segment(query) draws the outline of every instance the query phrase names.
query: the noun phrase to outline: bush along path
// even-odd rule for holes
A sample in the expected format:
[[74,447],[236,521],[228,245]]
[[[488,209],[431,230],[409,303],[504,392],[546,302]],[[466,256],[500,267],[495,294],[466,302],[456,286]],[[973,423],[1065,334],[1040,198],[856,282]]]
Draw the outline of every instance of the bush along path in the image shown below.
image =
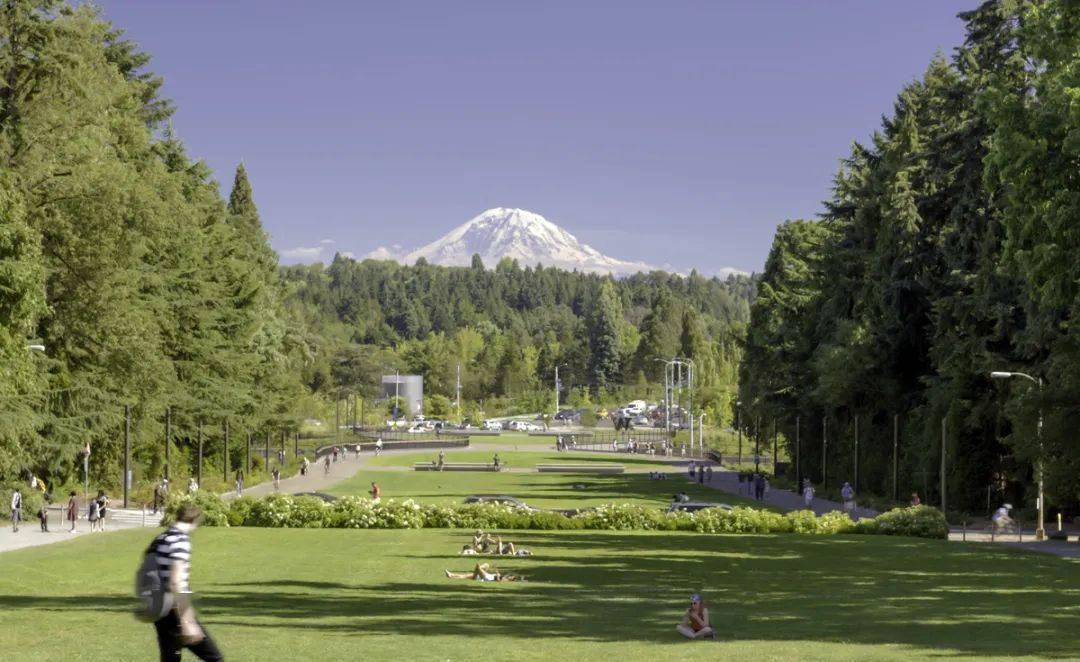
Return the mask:
[[833,512],[820,516],[805,510],[785,513],[741,507],[730,510],[716,508],[693,512],[668,512],[655,506],[623,504],[609,504],[571,515],[550,511],[529,511],[502,504],[463,504],[445,505],[423,504],[410,500],[376,502],[366,498],[348,496],[329,503],[315,497],[274,494],[261,498],[245,497],[228,501],[214,494],[203,492],[192,495],[179,495],[171,500],[168,510],[170,517],[186,504],[198,505],[205,512],[205,524],[209,526],[248,526],[278,528],[343,528],[374,529],[427,528],[650,531],[678,531],[735,534],[749,533],[846,534],[897,535],[939,539],[947,538],[948,527],[940,511],[924,506],[892,510],[879,516],[854,522],[845,513]]

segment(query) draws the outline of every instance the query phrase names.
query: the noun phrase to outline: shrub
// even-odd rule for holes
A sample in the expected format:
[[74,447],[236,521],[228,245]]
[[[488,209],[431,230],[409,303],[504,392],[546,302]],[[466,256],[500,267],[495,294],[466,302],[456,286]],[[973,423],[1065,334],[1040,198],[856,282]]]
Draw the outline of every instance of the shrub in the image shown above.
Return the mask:
[[882,535],[897,535],[926,538],[947,539],[949,530],[947,522],[940,510],[926,506],[915,506],[911,507],[893,509],[872,519],[861,520],[854,528],[854,532],[863,534]]
[[388,500],[377,504],[366,498],[348,496],[328,504],[317,498],[274,494],[261,499],[241,498],[227,504],[215,494],[200,491],[196,496],[182,495],[170,500],[166,520],[171,522],[180,505],[193,502],[206,512],[205,524],[212,526],[253,526],[257,527],[391,529],[420,528],[575,530],[581,529],[631,531],[685,531],[715,534],[764,534],[787,533],[822,535],[854,533],[944,538],[947,534],[947,526],[940,512],[926,506],[893,510],[874,519],[854,522],[843,512],[831,512],[821,516],[805,510],[785,514],[745,507],[670,513],[654,506],[631,504],[607,504],[574,516],[553,512],[524,510],[507,505],[490,503],[453,505],[420,504],[410,499],[402,501]]
[[203,526],[220,526],[227,527],[231,525],[229,518],[229,505],[216,493],[200,490],[193,494],[183,493],[174,493],[170,494],[162,521],[162,525],[170,525],[175,521],[180,509],[186,505],[195,505],[203,511]]

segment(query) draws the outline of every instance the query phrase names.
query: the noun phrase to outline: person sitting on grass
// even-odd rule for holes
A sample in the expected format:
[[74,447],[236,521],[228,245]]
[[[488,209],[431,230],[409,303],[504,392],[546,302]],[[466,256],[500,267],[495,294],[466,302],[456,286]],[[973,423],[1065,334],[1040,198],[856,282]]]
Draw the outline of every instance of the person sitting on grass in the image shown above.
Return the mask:
[[449,570],[445,571],[447,577],[454,579],[469,579],[484,582],[500,582],[523,581],[524,577],[517,575],[503,572],[487,563],[477,563],[472,572],[453,572]]
[[699,594],[692,594],[691,599],[691,604],[685,613],[683,618],[677,627],[677,631],[688,639],[699,639],[710,637],[716,641],[717,634],[710,624],[708,610]]

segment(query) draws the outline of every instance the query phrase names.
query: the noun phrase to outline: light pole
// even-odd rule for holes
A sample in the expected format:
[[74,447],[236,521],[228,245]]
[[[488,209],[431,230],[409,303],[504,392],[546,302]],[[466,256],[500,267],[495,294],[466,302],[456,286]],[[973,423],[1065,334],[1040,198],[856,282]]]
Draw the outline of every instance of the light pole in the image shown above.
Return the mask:
[[[1037,471],[1038,489],[1038,522],[1035,534],[1036,539],[1041,541],[1045,539],[1044,470],[1043,445],[1042,440],[1043,414],[1040,404],[1037,425],[1037,438],[1039,450]],[[994,371],[989,374],[992,379],[1004,380],[1017,377],[1029,380],[1037,386],[1041,394],[1043,382],[1041,377],[1036,378],[1025,373],[1017,372]]]
[[738,441],[738,464],[741,465],[743,456],[742,451],[742,438],[741,415],[741,401],[736,401],[736,408],[737,420],[736,425]]
[[555,407],[554,415],[557,416],[559,412],[561,382],[559,376],[559,368],[565,366],[556,365],[554,369],[554,385]]

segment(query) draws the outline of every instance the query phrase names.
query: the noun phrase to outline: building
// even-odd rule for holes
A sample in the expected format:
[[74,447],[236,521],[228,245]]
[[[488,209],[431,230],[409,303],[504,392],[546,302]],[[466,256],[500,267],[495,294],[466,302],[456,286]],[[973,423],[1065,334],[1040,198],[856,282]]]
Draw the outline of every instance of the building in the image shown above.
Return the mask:
[[392,399],[396,396],[401,399],[401,406],[405,409],[398,413],[398,417],[405,417],[412,418],[423,412],[423,378],[419,375],[386,375],[381,378],[383,399]]

